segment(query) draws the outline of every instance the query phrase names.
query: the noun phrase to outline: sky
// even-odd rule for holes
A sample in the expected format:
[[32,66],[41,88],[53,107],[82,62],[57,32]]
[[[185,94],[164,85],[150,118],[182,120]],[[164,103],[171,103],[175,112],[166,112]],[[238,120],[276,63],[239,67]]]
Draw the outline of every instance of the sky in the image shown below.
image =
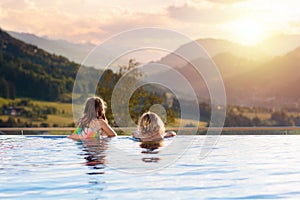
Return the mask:
[[252,45],[256,44],[266,38],[280,34],[300,34],[300,3],[296,0],[193,0],[186,1],[184,0],[132,0],[128,1],[120,0],[112,0],[108,1],[98,0],[0,0],[0,26],[3,30],[31,33],[40,36],[46,36],[52,39],[61,39],[77,43],[83,43],[88,42],[97,44],[114,35],[134,28],[145,27],[161,27],[177,31],[193,39],[206,38],[218,38],[225,39],[245,44]]

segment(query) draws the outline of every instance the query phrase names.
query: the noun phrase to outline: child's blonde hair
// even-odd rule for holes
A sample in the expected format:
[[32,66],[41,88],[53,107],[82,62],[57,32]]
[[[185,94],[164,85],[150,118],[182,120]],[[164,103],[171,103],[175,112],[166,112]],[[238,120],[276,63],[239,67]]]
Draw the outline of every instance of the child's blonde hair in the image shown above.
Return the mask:
[[152,112],[145,112],[140,118],[138,124],[138,130],[142,135],[151,137],[152,136],[158,133],[161,135],[163,135],[165,131],[165,127],[163,122],[160,117],[156,114]]

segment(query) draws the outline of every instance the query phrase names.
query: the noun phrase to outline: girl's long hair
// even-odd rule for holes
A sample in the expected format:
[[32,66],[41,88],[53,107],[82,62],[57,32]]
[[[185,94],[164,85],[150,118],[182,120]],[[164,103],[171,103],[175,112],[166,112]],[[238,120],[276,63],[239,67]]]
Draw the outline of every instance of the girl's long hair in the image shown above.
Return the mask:
[[100,98],[98,97],[90,97],[92,98],[88,98],[86,102],[83,115],[78,121],[77,125],[83,128],[87,127],[92,120],[96,118],[97,119],[102,119],[106,121],[107,121],[105,114],[106,106],[105,102]]
[[151,135],[156,133],[163,134],[165,131],[164,123],[158,115],[152,112],[145,112],[140,118],[138,124],[138,131],[143,134],[147,135]]

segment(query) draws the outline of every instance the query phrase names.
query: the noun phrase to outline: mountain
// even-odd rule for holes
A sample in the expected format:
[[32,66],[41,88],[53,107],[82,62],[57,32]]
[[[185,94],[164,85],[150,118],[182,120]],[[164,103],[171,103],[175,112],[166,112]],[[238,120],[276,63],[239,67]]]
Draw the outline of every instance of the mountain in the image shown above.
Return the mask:
[[[229,54],[239,58],[251,60],[262,60],[263,62],[275,56],[283,55],[295,49],[300,46],[300,35],[278,35],[266,39],[256,46],[252,46],[242,45],[237,43],[222,39],[204,38],[195,40],[208,54],[210,57],[214,57],[219,54]],[[90,43],[80,44],[82,43],[73,43],[63,40],[55,40],[27,33],[20,33],[12,31],[7,31],[10,35],[29,44],[34,45],[49,52],[66,57],[70,60],[81,64],[83,61],[96,46]],[[89,57],[89,59],[85,61],[84,65],[92,66],[100,68],[104,66],[97,66],[99,62],[98,57]],[[171,65],[185,65],[178,63],[178,59],[168,58],[164,57],[158,62],[167,64],[164,59],[168,60],[168,62],[172,61]],[[190,44],[186,44],[178,47],[177,51],[180,51],[184,49],[188,49]],[[109,50],[103,51],[109,54]],[[142,61],[137,58],[138,61]]]
[[[248,100],[243,99],[246,103],[253,104],[269,105],[278,106],[294,106],[298,104],[300,100],[300,90],[298,86],[300,79],[299,69],[300,53],[300,47],[283,56],[278,56],[274,58],[270,61],[262,64],[257,64],[255,69],[250,72],[234,78],[230,81],[227,80],[227,87],[234,89],[231,95],[232,99],[242,95],[247,96]],[[237,92],[239,88],[243,88],[243,91],[239,91],[240,93]]]
[[277,55],[283,55],[289,52],[294,50],[300,46],[300,35],[277,35],[266,39],[259,44],[258,43],[258,48],[266,52],[272,52],[272,54]]
[[[300,80],[298,71],[300,58],[300,36],[282,35],[264,41],[258,47],[249,47],[225,40],[215,39],[200,39],[195,41],[204,48],[203,54],[199,55],[189,52],[190,57],[188,61],[193,61],[201,64],[202,69],[212,67],[212,62],[209,61],[210,57],[220,73],[224,82],[227,98],[229,104],[270,106],[284,106],[297,105],[300,100],[300,94],[297,86]],[[32,35],[13,33],[21,36],[25,40],[34,42],[49,49],[52,45],[52,50],[56,55],[51,54],[44,51],[36,46],[26,44],[18,40],[14,40],[6,35],[1,31],[1,69],[13,61],[13,69],[8,69],[0,75],[0,81],[1,85],[6,85],[7,90],[19,90],[16,95],[23,95],[24,91],[30,91],[31,87],[26,88],[26,82],[19,83],[20,79],[10,77],[15,73],[22,74],[22,80],[24,75],[38,78],[45,81],[49,84],[54,83],[59,86],[59,94],[70,90],[70,85],[74,78],[74,74],[78,65],[61,56],[56,56],[59,51],[67,56],[67,52],[75,51],[79,53],[74,58],[83,58],[90,47],[87,46],[83,47],[77,44],[72,44],[61,40],[57,41],[47,39]],[[199,99],[206,100],[210,99],[209,93],[205,82],[201,74],[199,74],[189,62],[175,54],[179,52],[189,51],[191,43],[180,46],[173,54],[172,52],[154,63],[164,64],[177,73],[170,73],[170,69],[158,70],[149,70],[147,75],[143,81],[148,81],[159,82],[164,79],[164,84],[170,86],[186,99],[192,97],[187,91],[187,87],[192,87]],[[18,43],[18,45],[8,48],[7,47],[6,41],[11,41],[7,43]],[[56,70],[63,72],[68,69],[73,69],[63,75]],[[49,96],[45,95],[45,98],[59,98],[54,95]],[[69,80],[68,84],[60,82],[62,80]],[[41,95],[30,95],[40,99]],[[183,76],[178,78],[178,73]],[[189,82],[190,86],[184,83]],[[38,76],[36,72],[41,72]],[[69,56],[76,54],[70,53]],[[32,55],[34,51],[35,56]]]
[[172,53],[167,55],[159,60],[158,62],[164,64],[170,64],[171,66],[175,65],[181,67],[187,62],[183,62],[181,58],[175,55],[183,53],[186,54],[193,54],[193,52],[188,52],[194,48],[195,43],[199,45],[202,50],[202,55],[197,55],[189,59],[197,59],[201,56],[207,58],[211,57],[212,58],[220,54],[232,55],[241,59],[256,60],[258,61],[261,60],[265,61],[266,59],[270,59],[275,55],[270,52],[264,51],[256,47],[252,46],[247,46],[232,42],[227,40],[219,39],[212,39],[209,38],[205,39],[199,39],[186,44],[182,45]]
[[[182,45],[172,53],[167,55],[157,62],[157,63],[169,66],[179,72],[190,84],[200,99],[205,100],[209,99],[209,95],[207,86],[203,77],[201,77],[205,74],[201,74],[191,65],[191,61],[198,64],[199,67],[207,73],[209,68],[214,67],[220,71],[223,79],[229,80],[247,72],[253,70],[253,66],[264,61],[273,59],[271,55],[262,53],[263,52],[257,50],[253,47],[246,46],[225,40],[217,39],[197,39],[199,40]],[[176,77],[169,75],[170,71],[171,70],[153,74],[147,79],[160,79],[160,77],[169,77],[166,81],[168,85],[176,85],[176,90],[184,96],[189,97],[185,89],[185,84],[179,83]],[[195,43],[203,47],[196,54],[193,50]],[[177,54],[189,56],[188,60],[182,58]]]
[[294,50],[300,46],[300,35],[277,35],[267,38],[254,46],[241,45],[237,43],[226,40],[218,39],[199,39],[195,41],[206,49],[206,51],[213,57],[218,54],[223,53],[229,53],[238,57],[252,58],[259,59],[265,59],[268,57],[278,56],[283,55],[289,52]]
[[211,57],[213,57],[219,54],[228,53],[226,54],[231,54],[237,57],[249,59],[253,59],[257,60],[269,58],[273,56],[274,55],[272,52],[263,50],[254,46],[251,46],[243,45],[233,42],[227,40],[219,39],[199,39],[195,41],[205,49]]
[[[82,62],[89,53],[95,46],[95,45],[89,43],[81,44],[77,44],[68,42],[64,40],[54,40],[43,37],[40,37],[33,34],[25,33],[20,33],[12,31],[8,31],[8,32],[11,36],[15,38],[36,46],[46,51],[57,55],[61,55],[68,58],[68,59],[77,63],[82,63]],[[89,65],[95,65],[96,63],[91,62],[85,64]]]
[[[5,98],[26,97],[44,100],[53,101],[59,100],[63,94],[72,92],[73,86],[77,71],[79,69],[80,65],[70,61],[64,57],[49,53],[33,45],[28,44],[12,37],[6,32],[0,29],[0,85],[1,83],[0,92],[0,96]],[[88,68],[90,79],[97,78],[98,71],[91,68]]]
[[[300,81],[299,69],[300,51],[299,47],[284,54],[275,56],[275,51],[272,52],[273,55],[260,53],[261,51],[256,51],[250,47],[245,49],[241,46],[227,41],[216,41],[205,43],[208,40],[197,40],[200,45],[204,47],[211,56],[213,62],[211,62],[209,56],[201,55],[193,55],[189,61],[198,63],[202,70],[205,70],[213,67],[217,67],[222,77],[226,92],[228,104],[233,104],[253,106],[257,105],[273,107],[292,106],[298,105],[300,98],[299,90],[297,86]],[[161,59],[158,63],[170,66],[182,75],[189,83],[197,94],[198,98],[207,100],[211,99],[205,82],[202,76],[190,63],[175,54],[187,49],[190,44],[186,44],[178,48],[175,52],[168,55]],[[170,76],[171,70],[167,70],[158,74],[152,74],[149,79],[155,77],[168,77],[168,84],[180,91],[182,96],[189,97],[189,94],[186,92],[184,84],[180,83],[176,77]],[[290,45],[287,45],[285,50],[294,48]],[[214,77],[206,77],[208,80]],[[280,42],[276,45],[281,46]],[[277,44],[274,41],[273,45]]]

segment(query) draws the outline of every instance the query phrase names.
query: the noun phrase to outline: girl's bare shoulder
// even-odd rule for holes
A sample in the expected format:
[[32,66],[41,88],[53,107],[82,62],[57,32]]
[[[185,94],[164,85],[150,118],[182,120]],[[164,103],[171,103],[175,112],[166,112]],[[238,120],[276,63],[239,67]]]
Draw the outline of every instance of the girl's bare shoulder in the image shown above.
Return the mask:
[[103,123],[107,124],[107,122],[105,120],[101,119],[97,119],[97,122],[101,124],[103,124]]

